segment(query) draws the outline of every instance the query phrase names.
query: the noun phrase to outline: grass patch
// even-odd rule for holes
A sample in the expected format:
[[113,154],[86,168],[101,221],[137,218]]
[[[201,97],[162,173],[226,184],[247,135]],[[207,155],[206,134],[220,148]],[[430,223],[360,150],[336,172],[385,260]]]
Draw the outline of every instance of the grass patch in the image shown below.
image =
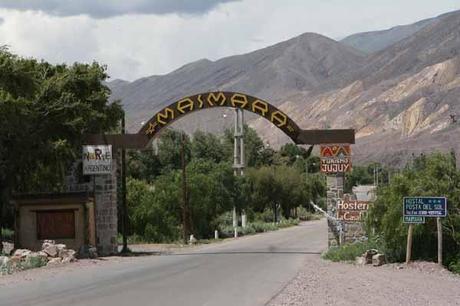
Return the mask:
[[341,246],[337,247],[332,247],[322,255],[322,259],[330,260],[334,262],[345,261],[355,261],[356,257],[360,256],[367,250],[372,249],[376,249],[382,252],[381,245],[377,241],[373,240],[368,240],[368,241],[345,244]]
[[1,231],[1,236],[4,240],[9,241],[13,241],[14,239],[14,231],[10,229],[4,228],[2,228]]

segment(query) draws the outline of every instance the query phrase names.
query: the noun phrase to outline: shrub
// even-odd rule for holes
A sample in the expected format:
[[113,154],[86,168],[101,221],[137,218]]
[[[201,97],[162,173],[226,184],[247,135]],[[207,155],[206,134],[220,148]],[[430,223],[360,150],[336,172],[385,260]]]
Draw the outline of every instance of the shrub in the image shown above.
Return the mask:
[[[447,196],[448,216],[442,219],[443,229],[443,240],[444,264],[448,267],[457,267],[460,244],[460,172],[456,167],[456,161],[454,155],[435,153],[431,155],[423,155],[411,161],[399,175],[392,176],[391,182],[386,186],[378,188],[377,199],[369,210],[366,221],[368,233],[376,232],[381,236],[388,252],[386,254],[389,261],[404,261],[405,253],[408,226],[402,222],[402,210],[403,196]],[[414,226],[412,259],[436,261],[437,251],[437,228],[435,218],[427,218],[426,223]]]
[[4,228],[2,228],[1,231],[1,237],[5,240],[9,241],[13,241],[14,239],[14,231],[10,229]]
[[337,247],[332,247],[322,255],[322,258],[336,262],[341,261],[354,261],[356,257],[361,256],[366,250],[373,249],[377,249],[381,252],[384,251],[381,244],[375,240],[369,240],[367,241],[363,241],[347,244]]
[[303,221],[318,220],[322,218],[322,215],[310,212],[305,208],[301,206],[297,208],[297,216],[299,220]]

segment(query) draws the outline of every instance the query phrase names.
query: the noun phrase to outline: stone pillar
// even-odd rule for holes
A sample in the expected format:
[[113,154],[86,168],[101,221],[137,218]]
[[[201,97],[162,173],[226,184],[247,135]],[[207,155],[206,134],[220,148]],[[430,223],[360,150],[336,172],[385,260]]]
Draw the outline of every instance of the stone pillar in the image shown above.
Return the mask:
[[[344,175],[339,173],[335,175],[327,175],[327,214],[335,218],[337,215],[337,200],[343,197],[343,193],[344,179]],[[328,220],[328,247],[340,245],[341,241],[341,225],[339,222],[329,219]]]
[[117,225],[117,177],[116,173],[117,169],[117,164],[116,159],[112,159],[112,175],[97,175],[93,177],[94,181],[95,210],[96,228],[96,238],[98,255],[105,256],[118,253],[118,247],[117,238],[118,232]]

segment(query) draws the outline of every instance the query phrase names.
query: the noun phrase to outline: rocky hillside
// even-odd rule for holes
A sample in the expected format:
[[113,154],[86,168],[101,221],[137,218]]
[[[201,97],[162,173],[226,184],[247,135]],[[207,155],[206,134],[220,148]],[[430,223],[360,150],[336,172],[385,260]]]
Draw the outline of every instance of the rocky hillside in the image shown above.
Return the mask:
[[[402,27],[389,30],[393,35],[382,33],[372,35],[390,37],[407,36],[392,43],[391,39],[385,39],[389,45],[380,50],[367,55],[341,42],[337,42],[320,35],[308,33],[276,45],[247,54],[230,57],[214,62],[204,60],[187,65],[165,76],[155,76],[131,82],[117,81],[110,84],[113,89],[113,98],[122,98],[129,115],[132,130],[136,130],[141,121],[152,115],[154,111],[180,97],[202,91],[223,89],[239,91],[261,97],[281,107],[303,128],[355,128],[357,132],[357,143],[354,147],[355,159],[359,161],[380,160],[390,163],[399,164],[422,151],[460,149],[460,110],[460,10],[407,27]],[[186,117],[177,125],[191,131],[198,128],[213,132],[217,127],[231,124],[232,116],[222,117],[220,111],[202,111]],[[277,147],[289,140],[265,120],[249,117],[252,126],[256,128],[265,140]],[[396,29],[405,33],[396,35]],[[371,37],[358,34],[353,37]]]
[[384,49],[389,46],[410,36],[423,28],[434,20],[433,18],[422,20],[413,24],[398,26],[385,30],[359,33],[348,36],[340,41],[342,43],[362,51],[367,54],[373,53]]
[[[108,83],[112,90],[112,99],[121,99],[127,111],[129,127],[133,130],[137,130],[138,126],[156,111],[182,97],[205,91],[216,90],[223,90],[244,92],[267,100],[275,104],[280,104],[286,96],[299,92],[307,92],[336,75],[357,68],[365,56],[359,51],[328,38],[314,33],[306,33],[299,36],[267,48],[246,54],[228,57],[214,62],[207,60],[201,60],[184,66],[166,75],[143,78],[130,83],[118,80]],[[214,124],[222,111],[208,111],[187,116],[188,122],[194,122],[192,129],[198,126],[212,130],[222,124]]]

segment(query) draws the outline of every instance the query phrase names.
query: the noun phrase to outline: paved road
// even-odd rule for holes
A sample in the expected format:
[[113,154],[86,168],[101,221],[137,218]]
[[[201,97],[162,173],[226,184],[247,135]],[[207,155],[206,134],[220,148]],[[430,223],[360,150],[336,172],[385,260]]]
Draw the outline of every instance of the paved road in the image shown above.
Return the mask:
[[297,227],[286,229],[197,248],[192,251],[170,255],[143,257],[107,265],[95,266],[94,268],[68,271],[51,277],[47,276],[27,282],[21,282],[0,288],[0,305],[145,305],[239,305],[264,305],[269,301],[291,280],[296,276],[297,272],[309,257],[316,256],[326,248],[327,235],[326,224],[323,220],[304,223]]

